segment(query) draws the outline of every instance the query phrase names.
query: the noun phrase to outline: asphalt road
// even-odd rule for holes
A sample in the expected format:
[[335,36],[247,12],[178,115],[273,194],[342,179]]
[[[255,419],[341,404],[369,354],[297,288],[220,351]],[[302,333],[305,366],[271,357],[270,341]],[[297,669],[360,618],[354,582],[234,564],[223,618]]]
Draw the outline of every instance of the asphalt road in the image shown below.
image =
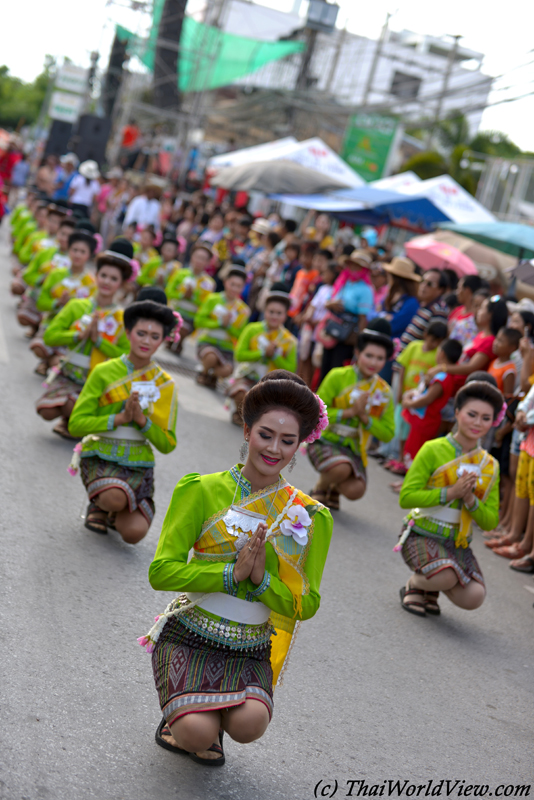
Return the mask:
[[[487,796],[497,796],[497,786],[534,784],[533,677],[533,597],[523,586],[534,587],[533,579],[509,571],[507,563],[487,551],[478,532],[473,543],[487,579],[488,597],[481,610],[466,613],[443,600],[441,618],[418,619],[400,609],[398,590],[409,574],[399,555],[392,552],[403,515],[388,488],[388,475],[372,463],[366,497],[357,503],[345,503],[335,517],[334,534],[322,585],[322,606],[316,617],[301,626],[283,686],[275,691],[275,718],[262,740],[249,746],[226,742],[227,763],[223,769],[210,770],[156,747],[153,736],[160,717],[149,658],[136,642],[172,596],[151,590],[146,576],[173,487],[184,473],[225,470],[237,462],[242,436],[230,423],[221,398],[177,373],[180,395],[177,451],[156,458],[156,519],[146,539],[135,547],[123,544],[115,533],[104,537],[85,531],[79,514],[86,504],[81,481],[66,474],[72,445],[57,438],[33,410],[42,380],[32,373],[36,362],[14,318],[14,300],[8,292],[10,266],[5,222],[0,233],[1,512],[0,517],[0,799],[5,800],[148,800],[152,798],[276,800],[309,800],[316,796],[366,796],[365,784],[378,786],[372,793],[387,797],[390,781],[409,781],[402,796],[430,796],[433,789],[456,798],[467,785],[488,785]],[[313,469],[300,455],[293,481],[307,491],[314,482]]]

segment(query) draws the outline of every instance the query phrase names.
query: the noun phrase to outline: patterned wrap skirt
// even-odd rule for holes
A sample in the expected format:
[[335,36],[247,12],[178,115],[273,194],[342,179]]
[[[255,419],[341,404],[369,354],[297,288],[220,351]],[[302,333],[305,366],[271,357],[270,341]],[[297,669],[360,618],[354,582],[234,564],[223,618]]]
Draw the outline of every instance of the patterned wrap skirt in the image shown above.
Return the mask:
[[348,463],[352,468],[355,477],[366,482],[367,480],[365,467],[360,456],[353,452],[351,448],[321,438],[308,445],[307,450],[308,456],[314,468],[319,472],[327,471],[338,465]]
[[424,576],[450,568],[454,570],[461,586],[465,586],[472,580],[476,580],[479,584],[485,585],[481,569],[470,547],[457,549],[452,538],[442,538],[419,534],[412,531],[404,543],[401,553],[404,560],[411,570]]
[[75,402],[80,394],[83,386],[62,375],[58,375],[53,381],[45,392],[36,402],[36,410],[39,412],[44,409],[53,408],[61,408],[70,400]]
[[29,326],[36,327],[40,325],[42,320],[43,315],[37,308],[35,299],[31,296],[27,295],[23,297],[17,313],[17,318],[20,324],[24,326]]
[[216,644],[190,629],[179,619],[174,617],[167,622],[160,636],[152,657],[153,672],[161,709],[169,725],[186,714],[241,706],[247,699],[255,699],[265,704],[271,719],[273,711],[273,675],[270,660],[270,642],[253,646],[245,651],[221,644]]
[[209,343],[199,343],[197,349],[197,356],[200,360],[208,354],[214,354],[217,358],[220,366],[233,365],[234,361],[233,350],[226,350],[216,345]]
[[97,456],[91,456],[81,458],[80,471],[81,478],[91,501],[101,492],[111,488],[119,488],[127,495],[129,512],[131,513],[138,509],[151,525],[154,516],[155,508],[153,499],[154,489],[154,472],[152,467],[129,467],[121,465],[115,462],[102,459]]

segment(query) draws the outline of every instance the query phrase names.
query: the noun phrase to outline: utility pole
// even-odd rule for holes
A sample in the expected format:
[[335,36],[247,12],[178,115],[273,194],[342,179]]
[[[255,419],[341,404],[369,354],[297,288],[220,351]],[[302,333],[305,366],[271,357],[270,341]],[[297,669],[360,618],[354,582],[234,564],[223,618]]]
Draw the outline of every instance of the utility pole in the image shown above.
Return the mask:
[[367,81],[366,84],[362,101],[363,110],[367,106],[369,97],[371,92],[377,68],[387,36],[389,28],[389,21],[392,15],[392,14],[388,12],[379,38],[377,42]]
[[336,47],[328,79],[326,85],[325,92],[330,93],[341,54],[346,39],[347,31],[347,22],[339,34],[338,43]]
[[296,89],[302,90],[308,88],[308,79],[309,69],[316,43],[318,30],[306,28],[306,49],[303,55],[299,72],[296,84]]
[[428,134],[426,145],[430,147],[435,131],[439,124],[442,115],[443,103],[448,91],[451,74],[455,62],[460,40],[463,37],[460,35],[453,35],[454,43],[450,50],[443,78],[442,88],[438,98],[435,112],[433,122]]

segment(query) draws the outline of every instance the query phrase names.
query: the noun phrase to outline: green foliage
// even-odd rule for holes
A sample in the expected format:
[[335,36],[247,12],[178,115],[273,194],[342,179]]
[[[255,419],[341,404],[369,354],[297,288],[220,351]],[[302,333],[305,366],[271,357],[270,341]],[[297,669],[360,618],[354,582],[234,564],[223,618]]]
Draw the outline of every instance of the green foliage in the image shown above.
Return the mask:
[[0,66],[0,126],[9,129],[15,129],[21,122],[26,125],[33,124],[37,119],[47,90],[49,79],[49,73],[47,67],[32,83],[27,83],[18,78],[9,75],[8,66]]
[[472,151],[489,155],[490,156],[506,158],[513,158],[521,154],[526,155],[522,153],[519,147],[514,143],[503,133],[496,131],[485,131],[479,133],[473,138],[469,144]]
[[448,171],[448,166],[442,155],[435,151],[427,151],[417,154],[408,159],[401,167],[400,172],[412,171],[419,177],[424,180],[440,176]]
[[438,138],[443,147],[447,149],[454,148],[465,143],[469,137],[469,126],[465,116],[459,112],[451,112],[447,117],[440,122],[437,131]]

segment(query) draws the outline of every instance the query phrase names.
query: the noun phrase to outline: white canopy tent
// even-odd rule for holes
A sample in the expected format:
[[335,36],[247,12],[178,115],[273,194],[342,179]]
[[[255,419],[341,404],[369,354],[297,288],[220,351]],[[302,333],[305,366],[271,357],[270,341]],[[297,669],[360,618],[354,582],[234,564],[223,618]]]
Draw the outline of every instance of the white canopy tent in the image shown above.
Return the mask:
[[459,224],[477,222],[496,222],[495,216],[464,189],[448,174],[403,186],[398,186],[394,189],[401,193],[419,196],[423,195],[433,202],[451,221]]
[[356,188],[365,185],[365,181],[323,141],[318,137],[299,142],[291,136],[287,138],[276,141],[216,156],[209,160],[207,167],[209,173],[213,173],[224,167],[238,165],[252,162],[282,159],[290,160],[322,173],[343,183],[349,188]]

